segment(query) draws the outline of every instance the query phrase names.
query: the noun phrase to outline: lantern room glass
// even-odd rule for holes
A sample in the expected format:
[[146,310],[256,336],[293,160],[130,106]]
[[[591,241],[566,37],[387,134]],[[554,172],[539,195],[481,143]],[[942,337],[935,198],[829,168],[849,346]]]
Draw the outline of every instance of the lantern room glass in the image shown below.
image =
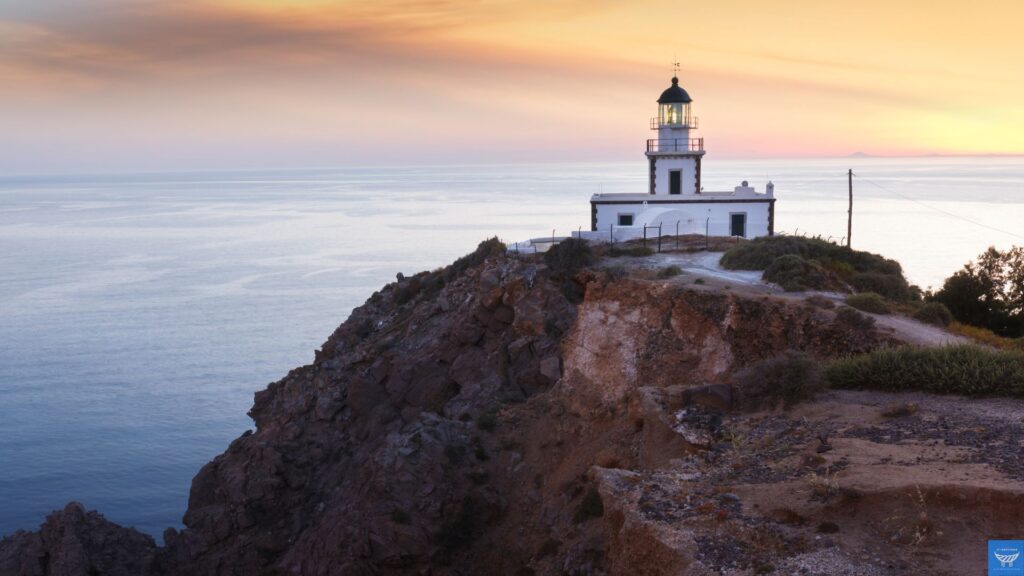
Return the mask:
[[688,103],[671,103],[660,105],[660,121],[661,125],[689,125],[690,109]]

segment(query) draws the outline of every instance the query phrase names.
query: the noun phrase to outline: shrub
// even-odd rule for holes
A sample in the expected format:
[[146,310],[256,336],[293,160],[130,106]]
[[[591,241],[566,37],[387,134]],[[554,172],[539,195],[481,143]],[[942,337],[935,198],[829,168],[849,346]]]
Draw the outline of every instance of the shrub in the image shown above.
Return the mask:
[[934,325],[944,327],[950,324],[953,320],[952,315],[946,306],[938,302],[928,302],[923,305],[914,312],[912,316],[915,320]]
[[873,329],[875,325],[874,318],[867,316],[850,307],[843,307],[836,311],[836,322],[849,328],[856,330],[864,331]]
[[595,260],[594,254],[586,241],[578,239],[567,239],[555,245],[544,254],[544,260],[549,269],[556,274],[566,276],[572,276],[581,269],[591,265]]
[[[899,263],[876,254],[853,250],[822,239],[786,236],[775,236],[758,238],[735,246],[726,251],[720,262],[723,267],[730,269],[765,270],[779,258],[785,256],[796,256],[807,262],[813,262],[829,284],[839,287],[848,282],[860,291],[875,291],[897,301],[911,300],[918,296],[918,291],[907,283]],[[805,283],[809,288],[814,285]]]
[[822,239],[779,235],[781,236],[763,237],[739,244],[729,249],[722,257],[721,265],[728,269],[763,270],[780,256],[794,254],[808,260],[817,260],[828,267],[848,273],[849,269],[859,272],[876,272],[887,274],[902,275],[900,264],[879,255],[850,249]]
[[890,309],[889,304],[884,297],[876,293],[870,292],[849,295],[844,301],[847,305],[862,311],[877,314],[890,314]]
[[849,278],[850,285],[858,292],[876,293],[895,301],[905,301],[912,300],[912,290],[902,276],[872,272],[857,272]]
[[604,269],[606,273],[607,277],[609,281],[616,281],[625,278],[629,275],[625,267],[620,265],[616,265],[614,266],[610,266]]
[[670,265],[661,269],[658,274],[658,277],[665,279],[674,277],[679,275],[682,273],[682,269],[678,266],[674,265]]
[[852,265],[846,262],[825,258],[827,259],[821,259],[820,262],[823,268],[833,273],[844,280],[848,280],[856,275],[857,272]]
[[948,325],[949,331],[970,338],[979,342],[999,349],[1016,350],[1024,351],[1024,338],[1008,338],[1000,336],[990,330],[960,323],[954,321]]
[[805,301],[809,304],[819,308],[828,309],[835,309],[835,303],[830,299],[819,294],[814,294],[807,297]]
[[837,388],[876,389],[895,391],[920,391],[969,395],[998,395],[1024,396],[1024,353],[1016,351],[998,351],[974,345],[959,345],[934,348],[911,347],[883,348],[869,353],[833,361],[825,370],[828,383]]
[[776,258],[765,270],[763,276],[764,280],[781,285],[787,291],[800,291],[808,289],[822,289],[828,284],[828,278],[822,269],[820,265],[806,260],[794,253]]
[[806,353],[790,351],[780,356],[756,363],[737,374],[737,384],[740,400],[740,405],[746,409],[773,408],[781,404],[787,409],[801,402],[812,398],[825,387],[821,367],[818,361]]
[[1024,247],[1014,247],[1004,251],[995,250],[994,246],[979,256],[976,261],[969,263],[946,280],[940,290],[930,297],[934,300],[943,303],[957,320],[963,323],[986,328],[1004,337],[1024,337]]
[[642,245],[640,246],[634,246],[623,248],[613,248],[609,255],[613,257],[625,256],[628,257],[644,257],[653,255],[655,253],[653,249]]
[[475,251],[458,259],[445,269],[445,280],[450,280],[467,270],[483,263],[488,257],[502,255],[506,254],[507,248],[497,237],[493,237],[483,241],[478,246]]

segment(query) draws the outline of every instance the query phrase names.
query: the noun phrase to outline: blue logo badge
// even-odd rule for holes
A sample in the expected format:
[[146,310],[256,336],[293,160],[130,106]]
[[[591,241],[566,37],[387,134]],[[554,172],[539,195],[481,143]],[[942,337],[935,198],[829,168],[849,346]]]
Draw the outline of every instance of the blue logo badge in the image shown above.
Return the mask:
[[1024,550],[1024,540],[989,540],[988,545],[988,576],[1024,576],[1024,558],[1022,554]]

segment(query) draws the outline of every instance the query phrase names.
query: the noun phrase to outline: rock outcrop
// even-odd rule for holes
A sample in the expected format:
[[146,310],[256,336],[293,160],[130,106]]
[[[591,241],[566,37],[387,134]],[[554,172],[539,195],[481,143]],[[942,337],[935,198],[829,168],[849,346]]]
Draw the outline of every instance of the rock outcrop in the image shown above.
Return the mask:
[[[375,294],[332,334],[310,365],[299,368],[257,394],[250,414],[257,427],[200,470],[194,480],[182,531],[168,530],[161,549],[145,536],[112,525],[75,505],[49,518],[38,533],[19,533],[0,542],[0,576],[122,574],[162,576],[247,575],[477,574],[542,575],[769,573],[782,565],[808,574],[901,573],[908,546],[928,546],[947,517],[939,512],[926,523],[908,519],[898,535],[873,548],[867,561],[855,545],[841,545],[827,535],[833,526],[854,535],[868,529],[847,515],[879,521],[879,510],[912,489],[911,477],[887,471],[893,482],[869,482],[875,462],[862,442],[888,443],[893,433],[873,432],[866,423],[880,420],[866,395],[830,395],[795,412],[732,413],[734,374],[755,362],[797,349],[820,359],[889,344],[892,337],[797,300],[702,287],[640,271],[608,272],[599,266],[571,274],[556,273],[535,258],[511,258],[487,242],[477,252],[440,271],[401,278]],[[1009,478],[1021,471],[978,460],[976,498],[1010,507]],[[953,486],[941,482],[924,487],[924,500],[956,504]],[[969,449],[948,459],[977,457]]]
[[23,576],[90,576],[94,575],[113,576],[141,576],[149,573],[156,551],[154,539],[133,529],[121,527],[108,521],[96,512],[87,512],[81,504],[73,502],[48,517],[38,532],[18,532],[0,542],[0,574]]

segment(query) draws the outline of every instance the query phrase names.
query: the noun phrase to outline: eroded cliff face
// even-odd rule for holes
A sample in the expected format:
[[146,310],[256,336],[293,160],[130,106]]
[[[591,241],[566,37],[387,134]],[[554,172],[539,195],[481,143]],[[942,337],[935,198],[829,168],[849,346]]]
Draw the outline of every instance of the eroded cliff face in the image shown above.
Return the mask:
[[[782,530],[755,533],[736,517],[769,518],[744,508],[737,488],[722,501],[716,487],[780,481],[820,473],[821,461],[808,464],[792,455],[817,444],[813,425],[787,436],[791,451],[775,454],[768,446],[755,464],[736,437],[726,437],[722,418],[736,434],[751,418],[728,421],[734,372],[756,361],[799,349],[823,358],[886,344],[890,339],[868,328],[837,323],[834,312],[789,299],[739,294],[641,274],[610,274],[599,267],[567,277],[553,275],[540,260],[515,259],[485,248],[448,270],[401,279],[378,292],[330,337],[313,362],[257,393],[251,413],[257,429],[239,438],[194,478],[184,530],[166,532],[164,548],[137,542],[111,573],[167,575],[530,574],[712,574],[731,570],[707,543],[723,530],[736,530],[744,547],[762,537],[773,544],[736,569],[748,570],[799,538]],[[65,541],[23,533],[0,543],[0,574],[90,574],[89,569],[56,571],[38,560],[68,553]],[[739,472],[773,467],[773,457],[791,468],[779,476],[745,476]],[[106,550],[109,539],[82,545]]]
[[487,481],[494,461],[509,458],[486,434],[499,408],[549,388],[561,377],[559,335],[573,324],[575,306],[536,264],[494,256],[441,284],[443,273],[401,280],[375,295],[329,338],[312,365],[300,368],[258,394],[251,412],[257,432],[241,437],[195,477],[182,534],[169,533],[161,568],[176,574],[257,574],[267,571],[294,574],[355,574],[385,571],[410,572],[455,563],[462,546],[508,509],[507,497]]

